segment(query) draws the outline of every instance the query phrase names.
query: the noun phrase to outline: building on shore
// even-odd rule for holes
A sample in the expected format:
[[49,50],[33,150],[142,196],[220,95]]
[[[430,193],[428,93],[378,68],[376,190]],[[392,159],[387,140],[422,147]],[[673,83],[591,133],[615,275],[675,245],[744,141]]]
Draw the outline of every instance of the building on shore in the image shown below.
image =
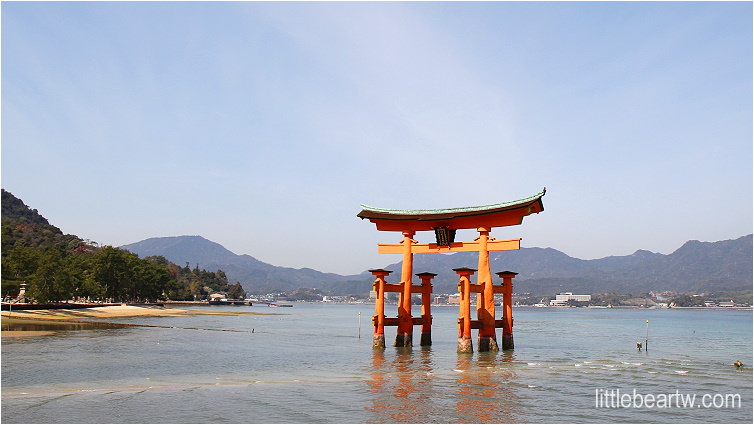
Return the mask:
[[591,302],[591,295],[580,295],[574,294],[570,292],[567,292],[556,295],[555,299],[550,301],[550,306],[567,306],[569,301],[586,302]]

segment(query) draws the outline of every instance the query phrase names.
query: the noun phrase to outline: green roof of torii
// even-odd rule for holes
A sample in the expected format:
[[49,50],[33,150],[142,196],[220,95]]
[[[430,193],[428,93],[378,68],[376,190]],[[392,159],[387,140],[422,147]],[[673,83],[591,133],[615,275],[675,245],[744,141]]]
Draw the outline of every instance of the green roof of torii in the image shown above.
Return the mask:
[[400,219],[402,215],[406,219],[412,219],[404,216],[415,216],[412,218],[417,220],[428,219],[435,219],[439,216],[459,216],[476,215],[495,212],[507,209],[513,207],[518,207],[538,200],[547,192],[545,187],[541,192],[529,197],[517,200],[494,204],[456,208],[438,209],[403,210],[378,208],[360,204],[362,210],[357,216],[363,219],[366,218]]

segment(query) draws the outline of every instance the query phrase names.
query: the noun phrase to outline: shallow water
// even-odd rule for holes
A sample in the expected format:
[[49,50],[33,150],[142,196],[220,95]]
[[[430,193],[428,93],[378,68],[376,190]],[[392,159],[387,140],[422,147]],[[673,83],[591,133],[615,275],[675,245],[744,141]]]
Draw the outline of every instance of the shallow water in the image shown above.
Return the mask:
[[[464,355],[456,354],[457,307],[434,307],[433,346],[429,348],[371,350],[371,305],[298,304],[292,308],[244,307],[208,307],[214,310],[271,312],[279,314],[107,319],[111,322],[158,325],[163,327],[57,329],[52,336],[2,338],[2,422],[9,423],[369,423],[569,422],[752,423],[752,311],[737,311],[514,308],[516,350]],[[666,394],[696,396],[696,407],[636,405],[640,401]],[[629,405],[610,407],[610,400],[599,394],[630,394]],[[649,350],[638,352],[635,343],[646,338],[646,319],[649,323]],[[711,403],[728,394],[735,395],[726,406],[717,407]],[[739,358],[746,366],[738,370],[730,364]],[[394,337],[395,329],[386,328],[388,344]],[[705,394],[710,406],[701,406]],[[395,306],[385,306],[393,314]]]

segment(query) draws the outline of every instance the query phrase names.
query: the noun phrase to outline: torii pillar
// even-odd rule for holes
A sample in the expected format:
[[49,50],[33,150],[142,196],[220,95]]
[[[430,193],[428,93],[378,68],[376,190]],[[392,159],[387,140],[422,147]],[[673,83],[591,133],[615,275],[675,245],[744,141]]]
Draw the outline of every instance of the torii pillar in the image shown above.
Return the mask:
[[411,231],[402,232],[404,237],[402,243],[403,257],[402,266],[401,281],[400,285],[403,285],[403,290],[399,293],[398,310],[398,328],[395,343],[395,347],[411,347],[413,344],[413,320],[411,312],[412,308],[412,298],[411,294],[413,261],[412,245],[418,242],[412,239],[415,232]]
[[503,286],[502,290],[503,296],[503,312],[502,317],[503,325],[502,340],[503,350],[514,349],[513,330],[512,301],[512,280],[518,273],[506,271],[496,273],[498,276],[503,279]]
[[384,328],[385,322],[384,305],[386,281],[385,279],[392,271],[381,269],[374,269],[368,271],[377,278],[373,283],[373,290],[376,294],[375,305],[375,315],[373,319],[374,330],[373,343],[373,348],[378,349],[385,349],[385,343]]
[[477,294],[477,317],[480,322],[480,326],[478,336],[478,343],[479,351],[498,351],[499,349],[496,338],[495,317],[495,306],[493,284],[490,270],[488,244],[490,240],[489,233],[491,229],[488,227],[479,227],[479,248],[477,284],[481,286],[481,292]]
[[458,338],[458,353],[473,353],[473,346],[471,338],[472,321],[470,315],[470,311],[472,286],[479,286],[470,284],[470,276],[478,270],[464,267],[463,267],[452,269],[460,276],[458,287],[460,296],[458,326],[459,331]]
[[422,321],[422,327],[420,341],[421,346],[432,346],[431,329],[432,319],[430,306],[432,289],[433,289],[431,281],[437,275],[433,273],[425,272],[416,275],[421,279],[422,285],[421,289],[422,305],[421,317]]

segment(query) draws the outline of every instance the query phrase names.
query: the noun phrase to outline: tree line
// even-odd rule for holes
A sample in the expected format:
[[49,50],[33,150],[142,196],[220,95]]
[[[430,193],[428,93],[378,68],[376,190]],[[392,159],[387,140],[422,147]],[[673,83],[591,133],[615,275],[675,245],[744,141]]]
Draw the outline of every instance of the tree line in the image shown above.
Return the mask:
[[22,201],[6,191],[2,189],[2,297],[18,295],[21,284],[25,283],[27,288],[25,296],[39,303],[44,303],[77,300],[121,302],[150,302],[160,300],[191,300],[204,299],[213,292],[224,292],[231,298],[243,298],[245,293],[240,283],[229,285],[227,277],[221,269],[214,272],[199,269],[198,265],[193,269],[176,265],[161,256],[142,258],[131,252],[110,246],[100,247],[82,240],[74,235],[65,235],[56,227],[49,224],[46,219],[26,206]]
[[108,246],[83,252],[68,252],[60,247],[42,248],[18,246],[2,254],[2,296],[6,297],[18,294],[21,283],[27,283],[26,297],[40,303],[57,302],[71,300],[97,300],[113,302],[153,302],[159,300],[191,300],[204,299],[212,292],[226,292],[230,298],[244,297],[245,293],[240,283],[229,285],[224,271],[211,272],[197,268],[181,267],[160,256],[148,257],[143,259],[128,251]]

